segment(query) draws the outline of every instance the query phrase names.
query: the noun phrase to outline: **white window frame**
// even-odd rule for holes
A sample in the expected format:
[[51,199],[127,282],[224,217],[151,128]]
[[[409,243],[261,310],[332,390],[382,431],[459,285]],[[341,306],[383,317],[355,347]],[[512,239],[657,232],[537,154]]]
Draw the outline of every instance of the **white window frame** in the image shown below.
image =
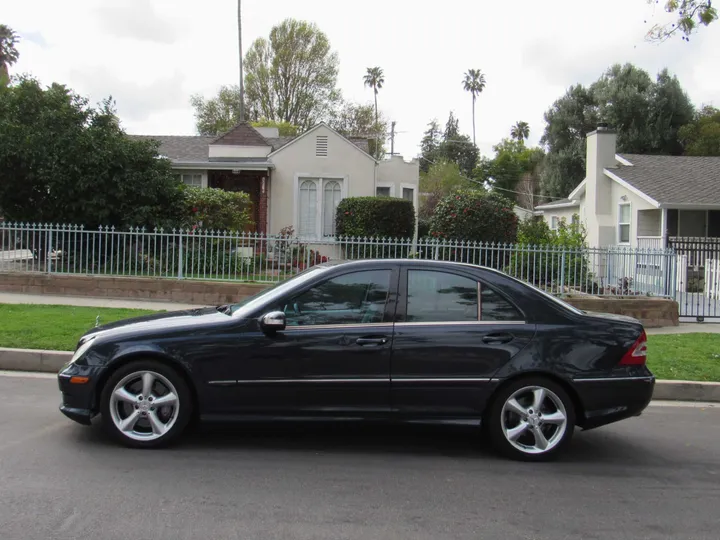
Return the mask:
[[418,209],[418,196],[419,186],[414,184],[406,183],[401,183],[399,197],[403,199],[403,189],[413,189],[413,197],[412,202],[414,207]]
[[375,192],[374,196],[380,196],[377,194],[378,188],[389,188],[389,197],[395,197],[395,184],[392,182],[377,182],[375,188]]
[[[628,202],[622,202],[618,204],[617,227],[617,235],[618,245],[631,245],[632,229],[632,203]],[[627,222],[621,222],[622,213],[621,208],[626,205],[629,209],[629,218]],[[621,228],[623,226],[627,226],[628,230],[628,239],[626,242],[622,241]]]
[[560,221],[560,217],[555,215],[551,216],[550,217],[550,229],[554,231],[558,230],[559,228]]
[[[347,197],[347,193],[349,182],[349,175],[324,175],[304,173],[295,173],[293,207],[294,215],[293,224],[297,235],[300,239],[308,241],[317,240],[327,241],[333,237],[323,237],[324,209],[324,188],[326,183],[332,181],[339,181],[341,188],[341,194],[340,201]],[[315,222],[315,230],[314,234],[310,235],[301,236],[299,224],[300,220],[300,184],[307,180],[315,181],[317,186],[316,195],[316,207],[318,210]]]
[[196,187],[207,188],[207,172],[203,170],[174,170],[173,172],[178,178],[180,183],[185,184],[183,185],[191,186],[191,184],[186,184],[184,180],[185,176],[200,176],[200,185],[196,186],[192,184],[192,187]]

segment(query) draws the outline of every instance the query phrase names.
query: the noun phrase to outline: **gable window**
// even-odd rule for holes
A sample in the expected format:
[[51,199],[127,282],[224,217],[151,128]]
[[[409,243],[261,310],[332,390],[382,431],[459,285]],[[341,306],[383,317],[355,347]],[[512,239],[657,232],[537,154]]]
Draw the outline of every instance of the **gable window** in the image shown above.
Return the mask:
[[552,216],[551,218],[551,222],[550,226],[551,230],[557,230],[559,227],[559,217],[557,216]]
[[390,197],[391,195],[391,187],[379,186],[376,189],[376,196],[381,197]]
[[337,208],[343,197],[343,179],[300,178],[298,186],[298,197],[297,206],[298,225],[297,229],[300,237],[305,238],[317,238],[334,236],[336,231],[335,226]]
[[318,135],[316,138],[316,157],[328,157],[328,136],[324,136]]
[[619,205],[618,218],[618,239],[619,243],[624,244],[630,243],[630,233],[631,211],[631,203],[622,203]]

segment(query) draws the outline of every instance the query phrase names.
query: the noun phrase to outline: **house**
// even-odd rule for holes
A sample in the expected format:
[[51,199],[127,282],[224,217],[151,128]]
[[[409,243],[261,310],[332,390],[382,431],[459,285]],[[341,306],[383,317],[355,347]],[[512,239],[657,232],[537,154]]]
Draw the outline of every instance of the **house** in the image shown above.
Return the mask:
[[160,141],[160,154],[170,159],[180,179],[188,185],[247,192],[251,198],[253,224],[250,231],[262,234],[277,234],[289,225],[304,239],[319,239],[335,236],[335,213],[339,202],[345,197],[374,196],[401,197],[412,201],[417,211],[419,182],[419,161],[406,162],[400,155],[378,161],[368,154],[368,139],[346,138],[322,122],[297,137],[280,137],[277,128],[254,128],[248,123],[242,122],[220,137],[192,136],[139,136]]
[[587,136],[586,177],[566,198],[535,207],[536,214],[542,215],[551,228],[556,228],[561,219],[578,219],[586,226],[588,245],[596,247],[619,246],[646,248],[682,247],[690,236],[696,242],[706,243],[720,237],[720,157],[699,157],[616,154],[616,133],[602,126]]

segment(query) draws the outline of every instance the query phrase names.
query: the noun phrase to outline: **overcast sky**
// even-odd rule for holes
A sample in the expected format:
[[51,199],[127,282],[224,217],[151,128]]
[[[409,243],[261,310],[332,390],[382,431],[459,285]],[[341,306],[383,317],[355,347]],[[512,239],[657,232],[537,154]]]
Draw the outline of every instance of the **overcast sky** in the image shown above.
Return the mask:
[[[359,2],[328,0],[243,0],[244,40],[247,47],[256,37],[267,36],[271,27],[288,16],[316,22],[328,36],[341,61],[339,85],[346,99],[370,103],[373,93],[362,85],[366,67],[378,65],[384,69],[386,83],[379,96],[380,108],[397,123],[396,149],[408,157],[416,155],[427,123],[436,117],[443,125],[451,109],[459,117],[461,131],[472,134],[471,96],[462,90],[463,73],[470,68],[479,68],[486,74],[487,86],[477,102],[477,141],[482,153],[491,156],[493,147],[518,119],[530,122],[530,143],[537,143],[544,128],[543,113],[572,83],[591,83],[612,63],[632,62],[654,75],[664,66],[676,73],[695,104],[720,102],[720,21],[703,30],[687,43],[675,39],[658,46],[644,42],[644,34],[653,22],[666,20],[666,14],[642,0],[445,0],[436,3],[405,0],[366,0]],[[125,129],[132,134],[194,134],[194,117],[188,99],[196,92],[211,97],[222,84],[235,84],[238,79],[236,0],[25,0],[3,3],[1,21],[20,33],[20,59],[12,73],[30,72],[44,83],[62,82],[96,102],[111,94],[115,99]]]

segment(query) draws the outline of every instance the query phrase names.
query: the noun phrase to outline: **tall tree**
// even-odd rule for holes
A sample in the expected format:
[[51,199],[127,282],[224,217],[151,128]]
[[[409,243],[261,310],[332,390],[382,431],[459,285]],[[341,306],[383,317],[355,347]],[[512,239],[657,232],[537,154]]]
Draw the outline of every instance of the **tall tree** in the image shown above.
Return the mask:
[[35,79],[21,78],[17,84],[0,89],[0,203],[6,218],[17,221],[83,224],[89,229],[104,225],[125,226],[172,226],[177,223],[178,209],[182,207],[183,194],[167,159],[158,159],[159,143],[150,140],[129,138],[121,129],[111,102],[107,100],[96,108],[88,107],[88,100],[57,83],[46,89]]
[[479,156],[479,150],[471,140],[469,136],[460,133],[458,120],[451,111],[443,132],[435,119],[430,123],[421,142],[421,171],[427,172],[432,164],[442,162],[455,163],[463,175],[470,176],[477,164]]
[[16,47],[18,40],[17,34],[9,27],[0,23],[0,85],[6,85],[9,81],[9,67],[15,64],[19,58],[19,54]]
[[336,87],[339,64],[339,57],[331,48],[328,38],[314,23],[292,19],[287,19],[271,29],[269,39],[257,38],[245,56],[245,96],[250,116],[256,119],[260,118],[293,124],[304,130],[326,117],[326,111],[333,107],[340,97]]
[[377,156],[384,154],[383,144],[384,138],[379,135],[387,132],[388,122],[381,111],[376,121],[375,111],[372,104],[361,104],[344,101],[333,110],[328,120],[330,126],[344,136],[349,137],[355,137],[368,139],[370,155]]
[[245,121],[244,85],[243,51],[242,40],[242,1],[238,0],[237,14],[238,26],[238,39],[239,61],[239,94],[240,94],[238,102],[239,112],[239,121]]
[[511,137],[515,140],[520,143],[524,143],[525,140],[529,138],[529,123],[522,121],[518,121],[511,129]]
[[378,103],[377,98],[379,91],[384,86],[384,74],[382,68],[378,67],[371,67],[373,68],[368,68],[364,77],[364,85],[373,89],[374,94],[375,114],[375,120],[377,124],[379,119],[378,112]]
[[470,92],[472,96],[472,107],[473,129],[473,144],[476,144],[476,123],[475,119],[476,99],[479,94],[483,91],[486,85],[485,75],[478,69],[470,69],[464,74],[463,86],[464,90]]
[[428,124],[428,128],[424,133],[421,142],[421,150],[420,169],[422,173],[427,173],[433,164],[440,159],[439,150],[442,143],[443,136],[443,132],[436,118],[435,119]]
[[685,149],[685,155],[694,156],[720,156],[720,109],[710,106],[705,106],[698,112],[694,121],[683,127],[679,130],[679,137]]
[[676,78],[663,69],[654,82],[646,72],[631,65],[613,65],[594,83],[588,88],[579,85],[571,87],[545,114],[547,124],[541,143],[546,146],[548,151],[543,170],[543,190],[547,196],[565,197],[585,176],[586,135],[596,128],[599,122],[604,122],[618,132],[617,150],[621,153],[680,154],[682,150],[678,137],[678,129],[692,119],[694,109],[687,95]]
[[209,136],[217,136],[227,132],[240,121],[240,112],[241,92],[239,86],[222,86],[215,97],[207,99],[197,94],[192,96],[190,101],[195,113],[196,127],[198,134]]
[[[647,34],[646,39],[655,42],[662,42],[674,36],[680,35],[682,40],[689,41],[689,36],[701,26],[707,26],[719,18],[717,10],[712,4],[712,0],[665,0],[664,10],[673,16],[672,22],[654,25]],[[645,0],[649,4],[657,5],[659,0]]]

